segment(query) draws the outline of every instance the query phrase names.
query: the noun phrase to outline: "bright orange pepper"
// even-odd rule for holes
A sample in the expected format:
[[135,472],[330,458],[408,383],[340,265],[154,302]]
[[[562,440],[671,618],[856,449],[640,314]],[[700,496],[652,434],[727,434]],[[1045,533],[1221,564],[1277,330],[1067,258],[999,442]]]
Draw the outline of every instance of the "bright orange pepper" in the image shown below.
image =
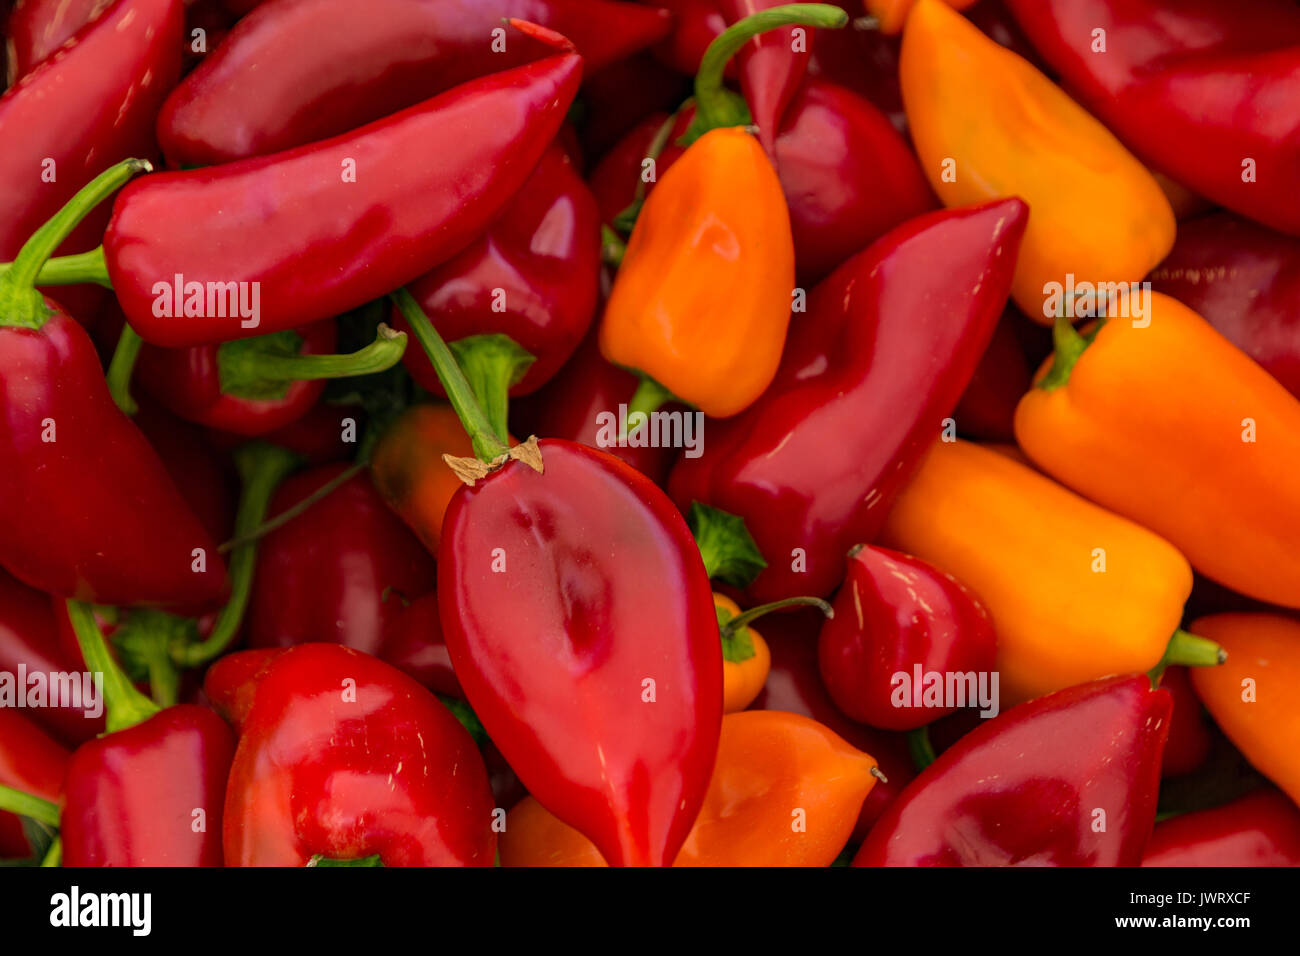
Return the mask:
[[1067,274],[1091,283],[1140,281],[1171,249],[1175,234],[1175,218],[1168,199],[1147,169],[1100,123],[1027,61],[1001,46],[940,0],[917,0],[905,25],[900,65],[901,90],[911,135],[932,186],[946,207],[960,207],[995,198],[1020,196],[1032,211],[1020,246],[1012,297],[1032,319],[1050,325],[1053,317],[1044,315],[1045,286],[1052,282],[1067,284]]
[[1279,615],[1260,613],[1229,613],[1199,619],[1191,626],[1197,633],[1219,643],[1228,653],[1226,664],[1216,668],[1195,668],[1190,672],[1196,692],[1221,729],[1256,768],[1266,775],[1295,801],[1300,803],[1300,690],[1300,621]]
[[[826,727],[802,715],[773,711],[748,711],[724,716],[717,762],[705,802],[674,866],[829,866],[850,838],[859,810],[876,780],[876,760],[850,746]],[[577,831],[560,822],[530,796],[509,812],[500,844],[502,866],[599,866],[605,864],[593,845]]]
[[[751,704],[765,685],[771,666],[770,649],[759,633],[752,628],[744,627],[744,633],[747,640],[730,639],[723,642],[724,714],[742,711]],[[741,613],[739,606],[730,598],[715,592],[713,596],[715,605],[719,610],[720,627],[724,618],[730,619]]]
[[1003,454],[963,441],[936,443],[916,476],[895,503],[877,543],[917,556],[957,577],[978,595],[992,615],[997,634],[1001,702],[1003,707],[1104,676],[1149,671],[1161,658],[1179,623],[1193,580],[1187,560],[1170,544],[1149,531],[1090,502]]
[[739,127],[713,129],[691,145],[664,174],[639,214],[600,325],[599,348],[609,361],[639,371],[673,395],[711,416],[731,416],[749,406],[773,380],[784,345],[794,289],[794,251],[787,206],[778,177],[757,139]]
[[1079,493],[1161,535],[1178,548],[1198,571],[1241,593],[1282,606],[1300,606],[1300,401],[1192,310],[1166,295],[1151,293],[1145,306],[1141,295],[1121,294],[1109,303],[1111,318],[1103,322],[1091,343],[1062,320],[1057,329],[1058,361],[1045,363],[1032,390],[1022,398],[1014,418],[1017,440],[1036,465]]
[[[864,0],[864,7],[867,13],[878,21],[877,29],[888,36],[901,32],[907,18],[916,0]],[[976,0],[943,0],[946,4],[956,10],[963,10],[973,6]]]

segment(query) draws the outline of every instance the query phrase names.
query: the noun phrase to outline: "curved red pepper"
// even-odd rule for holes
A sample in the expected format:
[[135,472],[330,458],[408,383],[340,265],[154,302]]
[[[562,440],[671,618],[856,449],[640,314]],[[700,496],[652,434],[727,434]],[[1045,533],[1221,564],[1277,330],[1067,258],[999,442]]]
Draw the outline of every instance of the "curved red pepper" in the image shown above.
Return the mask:
[[1172,777],[1190,773],[1203,765],[1210,754],[1213,742],[1204,709],[1192,686],[1187,666],[1170,666],[1162,673],[1160,686],[1170,692],[1173,707],[1162,765],[1162,777]]
[[[69,757],[68,751],[19,710],[0,706],[0,784],[54,803],[59,801]],[[20,820],[13,814],[0,811],[0,858],[27,857],[32,850]],[[4,632],[4,624],[0,620],[0,637]],[[5,610],[0,603],[0,615]],[[6,666],[0,662],[0,671]]]
[[179,705],[165,709],[141,723],[81,745],[69,761],[61,820],[64,864],[70,866],[221,866],[222,860],[220,833],[226,781],[235,745],[230,727],[206,707]]
[[1156,824],[1141,864],[1146,867],[1300,866],[1300,810],[1285,796],[1270,787],[1250,793],[1219,807],[1184,814]]
[[[496,835],[492,828],[493,798],[485,768],[469,734],[443,704],[411,678],[371,656],[338,645],[309,644],[262,656],[249,693],[227,791],[223,841],[229,866],[301,866],[317,855],[332,859],[359,859],[378,853],[384,865],[493,865]],[[221,671],[232,666],[249,678],[249,662],[240,653],[218,661],[209,671],[208,683],[230,685]]]
[[[318,501],[305,512],[267,534],[259,544],[256,571],[245,627],[250,647],[284,647],[311,642],[334,642],[373,654],[378,652],[392,623],[402,612],[403,602],[433,591],[437,581],[434,561],[404,522],[389,510],[365,473],[359,473]],[[349,470],[342,464],[317,467],[287,478],[277,489],[267,513],[272,519]]]
[[[1027,213],[1024,202],[1013,199],[924,215],[898,228],[843,265],[809,295],[807,315],[796,316],[776,378],[763,396],[740,416],[710,424],[703,456],[680,459],[670,478],[670,492],[682,510],[697,500],[743,518],[768,564],[748,591],[759,603],[801,594],[828,595],[844,574],[843,556],[853,544],[872,541],[897,491],[903,486],[960,396],[1004,306]],[[941,276],[935,276],[934,263],[946,264]]]
[[[757,35],[738,55],[737,64],[742,92],[758,129],[758,135],[769,155],[774,155],[775,143],[783,115],[806,72],[815,32],[807,28],[784,27]],[[732,24],[754,14],[783,4],[786,0],[715,0],[727,24]],[[796,44],[795,29],[800,29],[802,43]]]
[[1211,323],[1216,329],[1269,372],[1293,394],[1300,398],[1300,239],[1278,233],[1226,212],[1220,212],[1180,222],[1173,251],[1149,276],[1153,289],[1177,298]]
[[[662,39],[670,24],[664,12],[607,0],[405,0],[279,0],[246,16],[167,100],[158,123],[160,142],[170,163],[204,166],[269,154],[341,134],[477,78],[527,64],[553,51],[533,37],[503,28],[503,19],[516,18],[546,27],[570,38],[593,71]],[[453,134],[420,151],[463,142],[460,134]]]
[[[927,674],[961,674],[990,675],[995,669],[996,639],[991,618],[975,596],[954,578],[920,559],[882,548],[863,546],[848,553],[846,578],[834,603],[835,615],[823,623],[819,640],[820,673],[836,705],[852,718],[875,727],[898,730],[916,729],[958,709],[950,700],[938,706],[919,705]],[[979,707],[974,683],[966,707]],[[908,678],[904,685],[894,679],[900,672]]]
[[[129,322],[146,342],[169,347],[200,345],[301,327],[378,298],[456,254],[489,225],[523,184],[557,132],[579,83],[582,58],[567,53],[475,81],[343,136],[283,153],[218,167],[148,176],[119,195],[104,242],[109,276]],[[154,310],[159,298],[175,307],[174,276],[184,283],[217,283],[241,290],[249,317],[210,315],[205,301],[202,315],[160,316]]]
[[1134,866],[1139,863],[1153,825],[1159,781],[1160,757],[1168,730],[1171,701],[1167,691],[1153,689],[1146,675],[1109,678],[1070,688],[1014,707],[963,736],[922,773],[876,824],[852,863],[856,866],[976,865]]
[[[1241,0],[1227,5],[1214,0],[1122,0],[1007,0],[1007,5],[1033,44],[1079,99],[1146,162],[1200,194],[1263,223],[1293,234],[1300,233],[1300,199],[1294,187],[1294,172],[1300,165],[1300,111],[1296,80],[1300,51],[1300,8],[1286,0]],[[1097,31],[1104,31],[1105,52],[1094,51]]]
[[[486,233],[459,255],[411,283],[408,288],[448,343],[479,335],[506,335],[535,359],[515,382],[510,382],[510,369],[500,369],[494,387],[513,396],[531,393],[551,379],[573,353],[590,326],[596,309],[600,277],[600,230],[595,200],[558,144],[551,146],[527,181]],[[422,388],[439,395],[445,394],[425,353],[413,347],[404,356],[405,365]],[[392,321],[395,328],[408,328],[395,308]]]
[[704,798],[716,753],[722,711],[722,658],[711,588],[690,531],[665,496],[645,477],[615,458],[570,441],[547,439],[540,442],[543,475],[516,461],[457,492],[444,518],[438,564],[442,624],[456,673],[484,727],[531,793],[557,816],[583,831],[613,865],[669,865],[682,845]]

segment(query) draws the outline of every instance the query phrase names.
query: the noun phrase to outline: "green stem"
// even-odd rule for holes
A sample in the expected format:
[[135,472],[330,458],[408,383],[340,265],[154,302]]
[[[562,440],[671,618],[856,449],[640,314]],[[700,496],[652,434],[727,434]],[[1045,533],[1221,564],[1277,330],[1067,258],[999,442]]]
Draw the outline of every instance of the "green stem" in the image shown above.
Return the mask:
[[505,443],[497,438],[493,425],[478,402],[468,381],[456,362],[455,358],[418,303],[404,287],[391,294],[392,299],[411,327],[412,331],[429,358],[449,400],[471,440],[476,457],[487,464],[510,451]]
[[62,847],[61,836],[56,835],[52,841],[47,851],[40,864],[40,867],[47,868],[60,867],[62,864]]
[[626,252],[626,244],[616,231],[610,227],[602,224],[601,229],[602,244],[601,251],[602,262],[616,269],[620,267]]
[[[92,283],[112,290],[112,284],[108,274],[104,249],[100,246],[86,252],[51,258],[42,265],[35,281],[36,286],[62,286]],[[0,263],[0,278],[12,269],[13,263]]]
[[0,325],[19,326],[37,329],[42,327],[49,314],[44,298],[34,289],[37,277],[42,267],[80,222],[98,205],[114,193],[139,172],[152,170],[152,166],[145,160],[127,159],[109,168],[84,187],[57,213],[36,231],[21,249],[8,272],[0,280]]
[[239,535],[220,545],[218,551],[223,554],[247,544],[256,541],[293,520],[351,480],[367,467],[363,462],[349,467],[312,493],[295,504],[260,524],[248,533]]
[[929,736],[928,724],[907,732],[907,741],[910,754],[917,771],[923,771],[938,759]]
[[68,599],[67,611],[87,667],[91,673],[99,677],[106,713],[106,728],[108,732],[125,729],[140,723],[159,712],[160,707],[135,688],[110,653],[95,618],[93,608],[88,604]]
[[391,368],[401,360],[407,345],[407,336],[380,322],[374,341],[355,352],[346,354],[308,355],[300,354],[301,338],[291,333],[292,345],[277,333],[224,343],[218,351],[218,370],[221,391],[225,394],[254,399],[271,399],[283,396],[289,384],[300,381],[344,378],[379,373]]
[[627,404],[627,424],[629,436],[643,425],[648,425],[651,415],[665,404],[675,399],[674,394],[652,378],[642,375],[637,388]]
[[508,336],[501,334],[483,334],[466,337],[451,343],[449,347],[493,429],[494,434],[503,443],[508,443],[508,410],[510,389],[520,381],[536,359]]
[[713,40],[703,56],[695,82],[696,117],[683,140],[687,145],[710,130],[721,127],[750,125],[751,118],[745,101],[724,86],[724,73],[728,62],[756,36],[767,31],[793,25],[827,28],[841,28],[849,21],[847,11],[829,4],[795,3],[772,8],[752,14],[729,27]]
[[1180,629],[1174,632],[1160,661],[1149,673],[1153,683],[1157,683],[1168,666],[1219,666],[1227,661],[1227,651],[1216,642]]
[[1067,384],[1076,363],[1095,338],[1101,327],[1101,322],[1086,335],[1077,331],[1066,317],[1058,316],[1053,327],[1054,356],[1052,365],[1048,372],[1038,384],[1038,387],[1050,392]]
[[834,618],[834,612],[832,606],[822,599],[813,597],[793,597],[753,607],[730,618],[722,627],[725,636],[734,633],[754,620],[773,611],[796,606],[813,606],[819,608],[827,619]]
[[343,859],[328,858],[319,854],[310,858],[305,867],[357,867],[370,868],[383,867],[382,859],[379,854],[361,858]]
[[53,827],[59,827],[59,808],[54,802],[0,784],[0,810],[27,817],[40,823]]
[[110,362],[106,377],[110,393],[118,407],[127,415],[134,415],[138,410],[138,406],[130,394],[130,380],[143,343],[140,337],[129,324],[124,324],[116,347]]
[[[235,526],[236,539],[241,538],[258,528],[264,521],[272,494],[281,481],[299,464],[299,457],[286,449],[264,442],[252,442],[237,449],[234,455],[243,485]],[[221,611],[208,637],[196,643],[173,642],[172,659],[181,667],[196,667],[216,658],[228,648],[240,630],[250,597],[257,552],[256,543],[250,540],[235,547],[230,559],[231,597]]]

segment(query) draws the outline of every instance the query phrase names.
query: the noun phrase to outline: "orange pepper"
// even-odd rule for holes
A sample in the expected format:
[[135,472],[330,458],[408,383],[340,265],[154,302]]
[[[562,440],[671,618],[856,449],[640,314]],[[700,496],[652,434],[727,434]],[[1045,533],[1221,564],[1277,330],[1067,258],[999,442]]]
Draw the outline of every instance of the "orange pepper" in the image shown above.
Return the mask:
[[470,439],[451,405],[446,403],[417,404],[407,409],[389,426],[373,449],[370,462],[373,483],[392,509],[406,521],[433,554],[437,553],[443,519],[451,497],[464,484],[442,460],[444,454],[456,457],[472,457],[474,453]]
[[[867,13],[878,21],[877,28],[882,34],[893,35],[902,31],[906,20],[916,0],[864,0],[864,7]],[[973,6],[976,0],[943,0],[947,5],[956,10],[963,10]]]
[[[752,628],[744,627],[744,640],[737,636],[723,639],[724,714],[742,711],[751,704],[765,685],[771,666],[770,649],[759,633]],[[720,623],[741,614],[739,606],[730,598],[715,592],[713,596]]]
[[[733,416],[751,404],[773,380],[784,346],[794,287],[794,250],[788,211],[778,176],[756,138],[740,128],[724,127],[706,132],[665,172],[639,214],[600,325],[599,346],[606,359],[646,375],[654,403],[665,399],[662,389],[711,416]],[[643,406],[637,397],[631,410]]]
[[[829,866],[848,842],[862,804],[877,779],[876,760],[850,746],[826,727],[802,715],[773,711],[749,711],[724,715],[717,762],[704,805],[673,866]],[[599,866],[605,863],[589,840],[557,819],[530,796],[509,812],[500,844],[502,866]]]
[[922,558],[958,578],[979,596],[992,615],[997,634],[1002,707],[1109,675],[1147,671],[1158,663],[1179,624],[1193,581],[1188,561],[1171,545],[1153,533],[1078,496],[1034,470],[996,452],[971,443],[937,441],[914,479],[898,498],[877,543]]
[[1194,668],[1191,673],[1194,689],[1219,726],[1249,761],[1300,804],[1300,691],[1300,621],[1279,615],[1263,613],[1228,613],[1198,619],[1192,626],[1198,633],[1219,643],[1227,652],[1227,662],[1219,668]]
[[1032,209],[1021,245],[1012,292],[1022,310],[1045,325],[1054,317],[1043,315],[1048,283],[1068,284],[1068,274],[1090,283],[1139,281],[1172,249],[1176,222],[1169,201],[1150,172],[1100,123],[1027,61],[1001,46],[940,0],[917,0],[905,25],[900,64],[901,89],[910,133],[932,186],[946,207],[960,207],[996,198],[1020,196]]
[[1062,320],[1057,324],[1057,361],[1046,363],[1016,411],[1015,430],[1020,445],[1040,468],[1088,498],[1157,532],[1182,551],[1198,571],[1243,594],[1286,607],[1300,607],[1300,429],[1300,402],[1196,313],[1168,296],[1153,292],[1144,307],[1139,296],[1122,293],[1108,305],[1114,318],[1103,321],[1091,343]]

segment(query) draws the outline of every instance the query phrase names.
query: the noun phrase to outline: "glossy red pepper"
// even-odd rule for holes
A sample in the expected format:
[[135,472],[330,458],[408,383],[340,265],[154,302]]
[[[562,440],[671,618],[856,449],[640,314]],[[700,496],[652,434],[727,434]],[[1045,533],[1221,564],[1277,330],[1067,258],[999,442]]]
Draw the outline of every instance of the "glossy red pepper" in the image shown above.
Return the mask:
[[[669,489],[681,509],[697,500],[743,518],[769,565],[748,591],[760,603],[799,594],[826,595],[839,583],[849,547],[873,540],[895,495],[907,481],[962,392],[1005,304],[1028,208],[1014,199],[925,215],[901,226],[846,263],[810,293],[807,314],[794,321],[777,377],[761,398],[740,416],[711,424],[703,456],[680,459],[670,478]],[[936,260],[946,263],[941,278],[932,269]]]
[[72,38],[77,32],[112,6],[115,0],[24,0],[14,7],[6,22],[4,31],[8,53],[8,81],[11,85],[29,72]]
[[[11,707],[0,707],[0,784],[54,803],[60,799],[69,752],[46,733],[26,715]],[[26,858],[33,850],[20,818],[8,812],[0,812],[0,858]],[[0,621],[0,636],[4,626]]]
[[443,638],[437,594],[431,592],[415,598],[401,608],[388,622],[378,654],[381,659],[406,673],[437,693],[464,699],[465,694],[453,671],[449,651]]
[[[539,443],[543,474],[516,460],[456,494],[444,518],[438,565],[442,624],[456,673],[483,725],[531,793],[558,817],[583,831],[613,865],[668,865],[676,856],[704,799],[716,751],[722,711],[722,659],[711,589],[691,533],[666,497],[649,480],[614,457],[569,441],[546,439]],[[614,565],[601,557],[612,547],[629,558]]]
[[[834,603],[835,615],[823,623],[819,640],[820,671],[827,688],[838,707],[855,720],[883,729],[912,730],[957,710],[958,705],[942,696],[948,674],[973,675],[974,681],[960,685],[968,696],[965,707],[991,707],[995,716],[999,704],[995,676],[996,639],[991,618],[973,594],[954,578],[917,558],[882,548],[863,546],[849,551],[845,581]],[[937,675],[938,700],[933,702],[927,689],[936,686],[931,675]],[[982,701],[978,693],[988,688],[988,699]]]
[[1216,808],[1183,814],[1156,824],[1141,864],[1145,867],[1197,867],[1300,866],[1300,811],[1286,796],[1271,788],[1262,788]]
[[442,703],[413,679],[371,656],[338,645],[308,644],[277,652],[247,652],[222,658],[208,671],[213,700],[229,699],[230,679],[222,673],[232,667],[243,680],[240,735],[227,789],[224,820],[225,859],[230,866],[302,866],[318,856],[333,860],[357,860],[377,854],[385,866],[454,864],[492,866],[497,836],[492,828],[493,799],[486,771],[469,734]]
[[[769,155],[774,155],[776,138],[784,113],[805,75],[815,32],[809,29],[790,26],[763,33],[752,39],[738,55],[736,60],[742,92],[758,128],[758,135]],[[716,5],[729,25],[754,14],[783,4],[784,0],[716,0]]]
[[[488,389],[495,401],[532,392],[551,379],[572,354],[589,328],[596,309],[600,279],[600,229],[595,200],[559,145],[552,145],[527,181],[486,233],[459,255],[408,285],[445,340],[452,344],[461,365],[480,389]],[[421,349],[410,349],[403,360],[416,381],[429,392],[444,394],[430,362]],[[511,352],[503,355],[497,337],[505,335],[534,359],[519,361]],[[392,322],[397,329],[407,328],[396,309]]]
[[1173,777],[1193,772],[1204,764],[1211,751],[1212,740],[1204,709],[1193,689],[1187,667],[1173,666],[1164,671],[1160,681],[1160,686],[1170,692],[1173,709],[1169,724],[1169,734],[1162,761],[1162,777]]
[[1173,250],[1149,277],[1153,289],[1173,296],[1195,311],[1278,380],[1290,392],[1300,398],[1300,239],[1271,230],[1224,211],[1181,222]]
[[[358,473],[309,507],[305,512],[267,534],[260,542],[246,629],[250,647],[284,647],[311,642],[333,642],[377,655],[392,622],[402,613],[403,603],[435,590],[435,562],[415,536],[386,505],[365,473]],[[347,466],[335,464],[310,469],[287,479],[275,492],[268,513],[271,520],[348,472]]]
[[[600,69],[666,36],[670,22],[664,12],[607,0],[374,0],[361,5],[349,0],[279,0],[241,19],[228,36],[168,98],[158,122],[160,142],[169,162],[192,165],[214,164],[269,154],[344,133],[480,77],[528,64],[550,53],[546,43],[503,26],[503,18],[518,18],[553,30],[571,39],[591,69]],[[463,143],[462,132],[435,143]]]
[[1133,866],[1140,863],[1155,817],[1161,752],[1167,735],[1171,703],[1168,692],[1153,688],[1147,675],[1132,675],[1079,685],[1020,705],[981,725],[941,754],[884,813],[853,860],[854,866],[991,866],[998,865]]
[[[0,98],[0,180],[9,185],[0,192],[0,261],[11,261],[27,238],[96,175],[121,159],[155,155],[154,124],[162,101],[179,77],[182,18],[182,0],[121,0],[76,37],[75,43],[53,58],[30,70]],[[106,207],[92,211],[60,247],[65,255],[93,250],[101,240],[111,211]],[[80,321],[89,322],[102,297],[95,288],[80,286],[59,296]]]
[[[110,278],[129,323],[148,343],[171,347],[207,344],[301,327],[375,299],[456,255],[493,221],[526,180],[560,126],[580,79],[582,58],[568,52],[475,81],[342,136],[274,155],[216,167],[148,176],[119,195],[103,246]],[[187,290],[207,289],[204,303],[190,298]],[[432,150],[441,157],[435,166],[427,160]]]
[[1145,162],[1198,193],[1264,224],[1294,234],[1300,233],[1300,198],[1293,187],[1294,171],[1300,163],[1300,130],[1295,75],[1300,62],[1300,8],[1286,0],[1242,0],[1228,5],[1212,0],[1122,0],[1006,0],[1006,4],[1043,58],[1059,72],[1067,88]]
[[192,513],[144,436],[112,402],[94,346],[82,326],[30,287],[40,267],[83,212],[117,188],[140,167],[134,161],[117,165],[96,179],[31,239],[0,283],[0,517],[0,564],[29,585],[64,596],[112,605],[154,604],[199,607],[221,601],[226,587],[225,568],[212,539]]

